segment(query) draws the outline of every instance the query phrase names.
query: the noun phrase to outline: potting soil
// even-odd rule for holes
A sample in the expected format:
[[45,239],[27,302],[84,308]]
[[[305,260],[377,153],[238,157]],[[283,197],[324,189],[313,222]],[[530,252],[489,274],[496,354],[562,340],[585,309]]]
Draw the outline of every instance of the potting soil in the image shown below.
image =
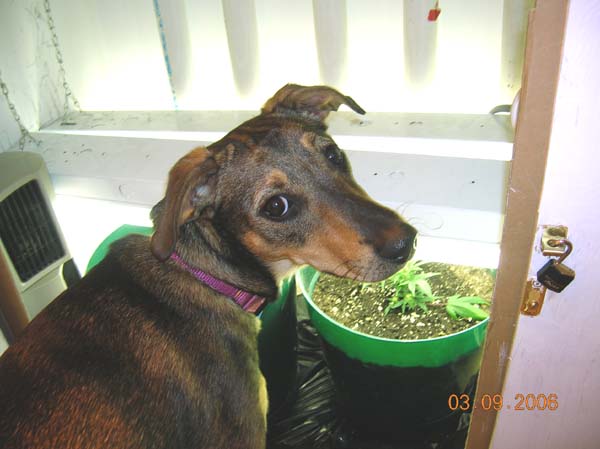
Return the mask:
[[[446,299],[452,295],[467,296],[478,296],[487,300],[491,299],[495,281],[491,270],[483,268],[437,263],[427,263],[422,266],[424,272],[436,274],[428,280],[436,299],[428,303],[425,310],[419,309],[399,314],[400,308],[385,315],[384,310],[387,305],[386,299],[395,296],[391,281],[372,283],[363,283],[326,274],[321,274],[315,288],[312,298],[314,302],[324,314],[352,330],[383,338],[410,340],[434,338],[462,331],[477,323],[471,318],[454,319],[449,316],[445,309]],[[481,309],[488,310],[485,304]]]

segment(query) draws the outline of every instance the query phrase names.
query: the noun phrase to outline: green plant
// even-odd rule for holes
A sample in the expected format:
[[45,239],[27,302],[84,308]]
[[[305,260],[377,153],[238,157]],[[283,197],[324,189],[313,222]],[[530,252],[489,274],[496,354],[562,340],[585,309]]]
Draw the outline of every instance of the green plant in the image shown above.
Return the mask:
[[399,308],[404,314],[407,310],[412,311],[419,308],[427,312],[427,304],[437,298],[432,294],[431,287],[427,279],[437,275],[437,273],[425,273],[421,267],[424,262],[420,261],[409,261],[402,270],[399,271],[386,280],[382,281],[382,288],[390,281],[391,287],[394,291],[393,295],[388,299],[388,304],[384,312],[386,316],[390,311]]
[[[428,304],[440,298],[434,295],[428,279],[438,275],[438,273],[426,273],[421,266],[426,262],[420,261],[409,261],[404,268],[380,283],[383,289],[390,283],[393,294],[385,300],[389,301],[384,311],[385,316],[391,311],[398,309],[403,313],[407,311],[412,312],[418,308],[424,311],[428,310]],[[454,295],[447,298],[445,302],[446,311],[452,319],[469,318],[479,321],[489,317],[489,312],[480,308],[479,305],[488,305],[489,301],[478,296],[466,296]]]
[[465,318],[471,318],[479,321],[483,320],[489,316],[489,312],[480,308],[479,305],[488,304],[490,302],[478,296],[461,297],[460,295],[453,295],[447,299],[446,308],[448,315],[454,319]]

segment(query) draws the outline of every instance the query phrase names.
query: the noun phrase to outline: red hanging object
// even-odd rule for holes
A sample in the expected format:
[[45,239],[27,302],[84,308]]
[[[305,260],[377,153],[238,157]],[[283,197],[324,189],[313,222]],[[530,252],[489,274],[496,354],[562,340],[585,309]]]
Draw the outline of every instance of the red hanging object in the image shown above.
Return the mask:
[[439,1],[437,1],[434,8],[429,11],[428,17],[428,21],[432,21],[430,22],[437,21],[437,20],[441,12],[441,10],[439,7]]

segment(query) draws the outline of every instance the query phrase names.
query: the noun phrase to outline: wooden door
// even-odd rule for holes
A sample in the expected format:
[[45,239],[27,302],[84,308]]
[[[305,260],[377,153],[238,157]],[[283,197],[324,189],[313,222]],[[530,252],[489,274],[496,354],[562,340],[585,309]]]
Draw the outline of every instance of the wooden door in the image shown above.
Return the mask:
[[[502,396],[506,405],[499,414],[491,447],[495,449],[527,447],[533,449],[592,449],[600,447],[600,250],[600,124],[598,108],[600,101],[600,4],[585,0],[575,0],[570,3],[545,176],[537,224],[562,224],[569,227],[569,239],[574,243],[574,250],[565,263],[576,271],[576,280],[561,294],[548,292],[541,314],[536,318],[520,316],[509,363],[508,373]],[[532,401],[522,410],[515,410],[516,395],[556,395],[557,409],[552,411]],[[533,275],[546,259],[534,250],[530,270]]]

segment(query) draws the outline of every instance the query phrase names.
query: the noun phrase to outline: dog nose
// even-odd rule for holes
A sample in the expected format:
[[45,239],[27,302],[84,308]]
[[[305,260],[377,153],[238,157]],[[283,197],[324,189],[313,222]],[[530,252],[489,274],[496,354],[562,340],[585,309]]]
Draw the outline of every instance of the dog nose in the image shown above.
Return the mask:
[[417,231],[412,226],[405,224],[401,233],[401,237],[387,239],[379,249],[378,247],[378,252],[379,256],[385,259],[396,262],[400,264],[406,262],[413,256],[416,249],[417,237]]

